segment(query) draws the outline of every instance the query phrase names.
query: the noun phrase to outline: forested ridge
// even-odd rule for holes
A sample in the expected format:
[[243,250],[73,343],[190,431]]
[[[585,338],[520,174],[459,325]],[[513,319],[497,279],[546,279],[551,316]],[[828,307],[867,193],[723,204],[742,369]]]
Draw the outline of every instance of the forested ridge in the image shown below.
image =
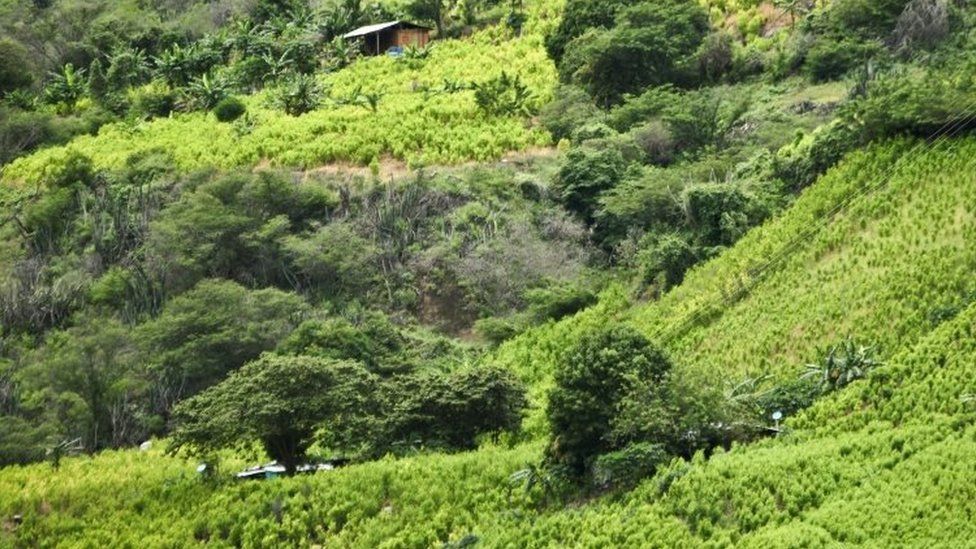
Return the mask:
[[[401,547],[954,546],[973,538],[973,386],[976,168],[973,5],[963,0],[701,1],[491,0],[247,0],[138,2],[7,0],[0,13],[0,546],[312,546]],[[373,54],[345,33],[364,25],[396,19],[428,27],[432,41]],[[265,480],[240,480],[234,473],[272,460],[282,467]]]

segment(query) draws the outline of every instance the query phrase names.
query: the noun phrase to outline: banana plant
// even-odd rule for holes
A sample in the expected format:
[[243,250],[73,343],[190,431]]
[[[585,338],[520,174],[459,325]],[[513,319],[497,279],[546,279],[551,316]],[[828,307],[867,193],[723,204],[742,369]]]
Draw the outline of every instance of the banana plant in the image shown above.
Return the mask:
[[77,103],[84,95],[87,85],[84,76],[84,69],[75,69],[72,64],[68,63],[59,71],[50,73],[50,80],[44,91],[44,98],[47,103],[58,106],[59,109],[68,112],[73,111]]

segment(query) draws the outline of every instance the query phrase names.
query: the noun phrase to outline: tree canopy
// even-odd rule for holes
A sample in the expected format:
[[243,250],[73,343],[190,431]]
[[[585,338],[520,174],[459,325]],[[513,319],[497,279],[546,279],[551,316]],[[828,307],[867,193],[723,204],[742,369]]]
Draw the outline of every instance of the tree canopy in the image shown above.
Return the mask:
[[172,437],[175,447],[189,446],[199,450],[227,448],[252,440],[259,441],[267,453],[285,467],[292,475],[305,456],[317,430],[325,428],[338,442],[344,440],[347,419],[363,413],[374,378],[358,363],[310,357],[265,355],[229,375],[224,381],[196,396],[181,402],[174,411],[176,427]]

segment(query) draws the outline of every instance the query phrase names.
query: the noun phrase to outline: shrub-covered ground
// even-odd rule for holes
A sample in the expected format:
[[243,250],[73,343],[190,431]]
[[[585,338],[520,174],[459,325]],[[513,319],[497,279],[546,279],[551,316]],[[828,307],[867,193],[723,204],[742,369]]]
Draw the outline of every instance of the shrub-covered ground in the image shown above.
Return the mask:
[[[974,446],[970,396],[976,389],[966,371],[976,356],[976,308],[969,302],[971,275],[976,261],[965,244],[973,239],[973,163],[976,141],[965,139],[916,150],[916,142],[896,141],[853,154],[804,193],[791,210],[753,232],[729,252],[691,272],[685,282],[660,302],[628,309],[612,291],[602,305],[555,324],[535,328],[500,348],[494,362],[510,365],[535,385],[545,385],[553,362],[580,331],[621,315],[663,343],[681,369],[731,380],[764,372],[784,378],[794,375],[815,349],[849,335],[879,344],[885,364],[869,376],[788,421],[788,430],[777,438],[672,463],[630,493],[606,496],[581,506],[545,507],[545,499],[509,483],[509,475],[540,456],[538,444],[487,446],[475,452],[450,456],[425,455],[352,466],[332,472],[272,482],[208,484],[194,476],[192,462],[151,452],[105,452],[93,458],[70,458],[55,472],[46,464],[4,469],[0,476],[0,511],[5,521],[2,540],[9,545],[87,545],[96,541],[166,546],[193,538],[219,543],[249,545],[425,546],[477,537],[485,546],[673,546],[677,545],[822,546],[845,544],[933,546],[972,538]],[[743,294],[723,293],[714,281],[742,280],[744,270],[802,234],[804,242]],[[808,236],[822,216],[852,190],[888,181]],[[709,315],[681,330],[660,331],[700,309],[702,303],[713,304]],[[20,527],[11,522],[14,513],[24,516]],[[227,470],[241,465],[230,459]]]

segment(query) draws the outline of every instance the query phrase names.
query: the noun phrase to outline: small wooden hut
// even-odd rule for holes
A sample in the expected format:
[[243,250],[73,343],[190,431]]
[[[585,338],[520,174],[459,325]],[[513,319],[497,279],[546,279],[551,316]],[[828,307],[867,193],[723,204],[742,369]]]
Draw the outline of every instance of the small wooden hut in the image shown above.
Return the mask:
[[430,28],[404,21],[393,21],[389,22],[363,26],[342,36],[347,39],[362,39],[364,53],[370,55],[379,55],[393,48],[402,48],[406,46],[423,47],[429,42]]

